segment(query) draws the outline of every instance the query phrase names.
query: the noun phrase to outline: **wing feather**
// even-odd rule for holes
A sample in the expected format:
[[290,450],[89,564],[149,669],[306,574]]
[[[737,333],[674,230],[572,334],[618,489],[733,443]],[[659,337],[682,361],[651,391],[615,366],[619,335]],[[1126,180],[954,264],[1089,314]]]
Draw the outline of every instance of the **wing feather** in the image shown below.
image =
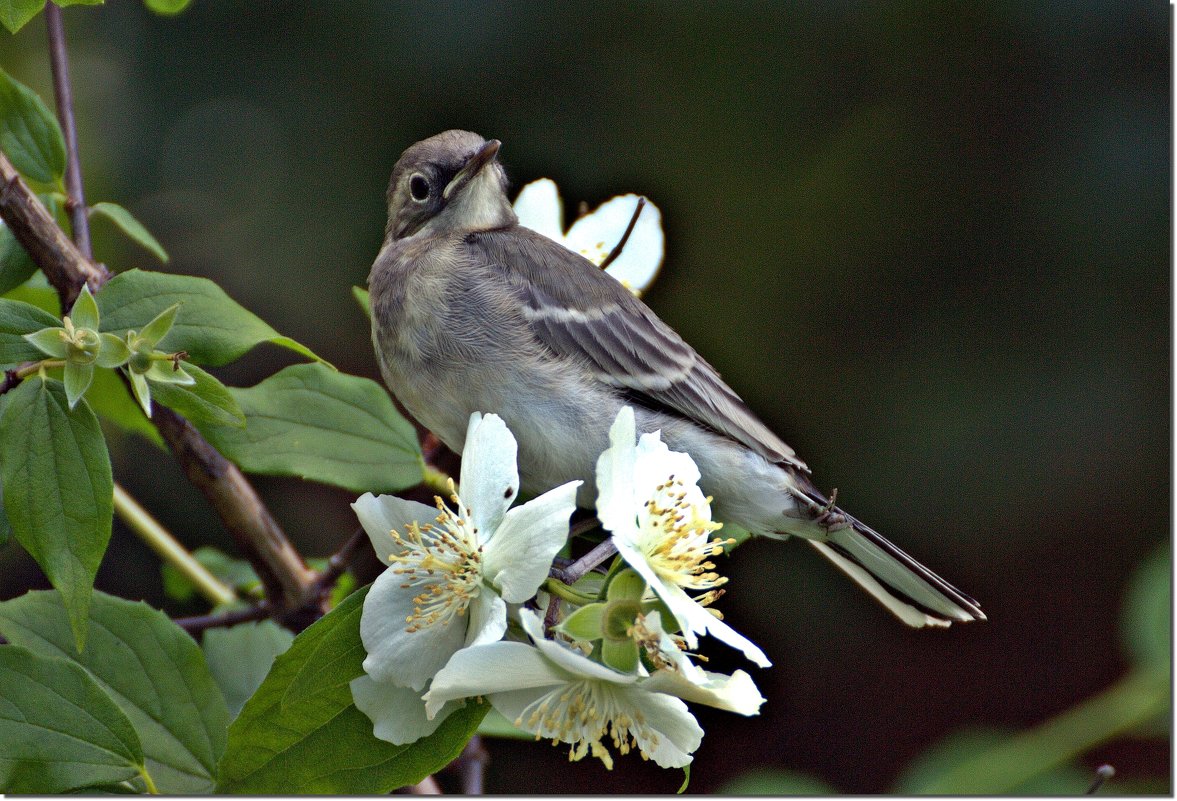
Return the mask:
[[519,295],[524,315],[537,339],[557,354],[583,363],[603,382],[624,392],[637,402],[672,411],[714,431],[730,436],[770,460],[809,472],[795,452],[760,421],[712,367],[642,302],[585,258],[526,228],[513,227],[469,235],[465,243],[477,251],[475,263],[488,264],[500,271]]

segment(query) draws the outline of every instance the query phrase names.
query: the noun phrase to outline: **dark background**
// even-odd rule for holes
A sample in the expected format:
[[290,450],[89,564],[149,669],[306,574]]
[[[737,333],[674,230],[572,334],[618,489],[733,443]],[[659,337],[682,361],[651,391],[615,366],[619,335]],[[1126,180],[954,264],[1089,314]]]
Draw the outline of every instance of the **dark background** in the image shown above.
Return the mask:
[[[776,666],[755,676],[769,702],[755,719],[700,712],[707,734],[692,771],[691,792],[713,791],[751,767],[780,767],[812,773],[844,792],[884,792],[910,759],[951,731],[972,725],[1032,726],[1110,684],[1127,669],[1117,623],[1126,577],[1170,535],[1170,7],[1163,2],[718,4],[235,3],[198,0],[179,18],[154,17],[133,1],[67,12],[87,199],[123,202],[149,226],[173,255],[167,270],[213,277],[245,305],[348,372],[377,377],[365,320],[351,298],[382,241],[386,179],[399,153],[412,142],[453,126],[503,140],[501,158],[518,185],[545,175],[557,181],[569,207],[635,190],[662,208],[668,243],[664,273],[646,298],[809,463],[820,486],[839,488],[839,502],[981,601],[990,621],[938,631],[908,631],[802,544],[754,542],[721,567],[732,577],[722,606],[729,621],[764,647]],[[492,741],[489,791],[675,791],[682,777],[628,757],[610,774],[591,759],[569,767],[564,748]],[[233,546],[173,462],[138,440],[112,443],[116,476],[187,543]],[[305,554],[328,555],[354,528],[347,494],[291,480],[257,479],[280,521]],[[118,524],[98,585],[117,594],[163,603],[156,559]],[[42,18],[14,37],[3,34],[2,66],[51,98]],[[1091,766],[1113,758],[1122,776],[1167,777],[1168,743],[1127,741],[1091,754]],[[159,266],[97,222],[96,252],[115,269]],[[291,358],[264,347],[219,375],[249,386]],[[44,580],[12,545],[0,553],[5,597]],[[742,666],[720,648],[709,649],[720,669]]]

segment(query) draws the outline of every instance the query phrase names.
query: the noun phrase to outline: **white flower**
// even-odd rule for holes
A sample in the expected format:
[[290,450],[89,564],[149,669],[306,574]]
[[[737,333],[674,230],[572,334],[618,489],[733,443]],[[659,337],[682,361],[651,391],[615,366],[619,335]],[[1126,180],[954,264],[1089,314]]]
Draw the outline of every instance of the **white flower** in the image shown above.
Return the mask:
[[542,622],[532,610],[520,609],[520,620],[535,647],[519,642],[497,642],[460,650],[435,678],[425,698],[427,713],[432,714],[448,703],[472,696],[483,696],[514,725],[534,734],[537,738],[570,743],[570,759],[577,760],[589,755],[599,758],[608,767],[613,767],[608,742],[621,755],[635,748],[662,767],[681,767],[689,763],[704,733],[683,701],[671,694],[649,691],[639,675],[619,673],[543,636]]
[[376,736],[398,743],[411,742],[436,727],[444,715],[427,721],[420,698],[422,690],[454,653],[465,647],[497,640],[506,632],[506,603],[520,603],[534,596],[566,538],[579,480],[568,483],[508,511],[519,490],[516,442],[499,416],[474,414],[470,420],[462,462],[460,493],[452,498],[454,509],[437,500],[437,508],[392,496],[366,494],[352,504],[377,553],[389,567],[375,580],[365,600],[359,629],[367,655],[363,665],[366,675],[352,681],[353,697],[358,707],[374,721]]
[[[622,239],[637,209],[639,196],[632,194],[614,197],[593,211],[579,218],[565,234],[563,224],[563,208],[556,184],[545,177],[524,186],[513,205],[520,224],[546,236],[587,258],[599,266]],[[647,198],[635,225],[620,255],[606,268],[606,272],[619,280],[636,295],[640,296],[656,277],[664,256],[664,236],[661,226],[661,213]]]
[[764,668],[771,664],[762,651],[686,593],[686,589],[705,591],[702,600],[710,601],[726,580],[713,572],[714,564],[707,560],[722,552],[722,543],[710,540],[710,534],[721,526],[712,521],[709,501],[698,487],[700,472],[688,454],[670,451],[657,432],[643,434],[635,446],[636,427],[633,409],[624,406],[610,430],[611,446],[597,459],[597,516],[611,534],[620,555],[645,581],[674,614],[689,648],[697,645],[697,634],[707,633],[742,651],[749,659]]

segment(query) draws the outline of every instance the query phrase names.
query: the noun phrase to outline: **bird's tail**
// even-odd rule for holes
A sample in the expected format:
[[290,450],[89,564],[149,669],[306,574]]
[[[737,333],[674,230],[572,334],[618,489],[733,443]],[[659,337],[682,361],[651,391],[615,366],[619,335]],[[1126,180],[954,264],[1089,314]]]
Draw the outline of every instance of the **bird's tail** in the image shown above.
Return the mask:
[[911,626],[948,626],[954,621],[964,622],[987,619],[976,601],[953,586],[867,526],[847,515],[848,526],[832,530],[825,541],[810,539],[810,544],[845,572],[895,615]]
[[[826,505],[818,519],[810,522],[805,531],[795,531],[900,619],[913,627],[934,626],[946,627],[952,623],[987,619],[977,602],[953,586],[872,529],[835,506]],[[819,492],[807,493],[811,501],[827,503]]]

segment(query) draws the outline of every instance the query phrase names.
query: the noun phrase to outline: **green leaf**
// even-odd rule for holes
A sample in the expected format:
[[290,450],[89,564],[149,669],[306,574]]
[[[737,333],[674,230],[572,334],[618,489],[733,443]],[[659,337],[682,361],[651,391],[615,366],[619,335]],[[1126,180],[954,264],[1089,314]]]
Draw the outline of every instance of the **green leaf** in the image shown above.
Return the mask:
[[26,24],[41,11],[45,4],[45,0],[0,0],[0,23],[12,33],[16,33]]
[[106,0],[51,0],[57,5],[63,8],[71,6],[80,5],[86,6],[103,5]]
[[[192,552],[192,556],[204,567],[217,578],[239,591],[252,595],[254,590],[260,588],[260,580],[253,568],[246,560],[235,559],[215,548],[208,546],[201,546]],[[195,594],[195,588],[183,574],[170,564],[164,563],[162,567],[162,574],[164,590],[168,597],[181,601],[190,600]]]
[[218,379],[192,364],[184,364],[184,370],[195,380],[195,384],[157,383],[152,386],[152,400],[176,411],[196,425],[209,425],[241,428],[245,425],[246,419],[238,403],[229,390]]
[[0,422],[5,438],[1,469],[5,509],[15,537],[39,565],[64,598],[78,651],[85,646],[88,613],[94,578],[110,537],[113,506],[113,485],[109,455],[97,419],[85,401],[70,410],[62,383],[33,377],[3,397]]
[[60,328],[62,321],[37,307],[22,301],[0,298],[0,369],[7,369],[24,362],[43,359],[44,355],[39,348],[24,338],[25,334],[33,333],[46,328]]
[[822,780],[796,771],[776,769],[758,769],[744,774],[731,781],[718,790],[718,795],[739,795],[743,796],[758,795],[810,795],[833,796],[838,795],[838,791]]
[[[66,160],[64,139],[55,117],[36,93],[0,69],[0,148],[20,173],[33,181],[43,184],[59,184],[64,174]],[[26,3],[0,0],[0,22],[14,32],[39,11],[44,2]]]
[[[953,732],[907,764],[893,791],[899,795],[912,795],[925,793],[941,784],[945,776],[976,755],[998,746],[1015,735],[1016,731],[997,728],[975,727]],[[1059,766],[1004,791],[1009,794],[1026,795],[1078,795],[1092,782],[1092,776],[1072,763]],[[983,777],[978,777],[978,781],[983,782]]]
[[372,722],[352,704],[349,681],[362,674],[363,649],[359,639],[359,622],[366,589],[349,596],[340,606],[296,637],[289,651],[277,658],[269,675],[229,729],[229,745],[221,762],[217,792],[303,794],[379,794],[420,781],[457,757],[489,707],[471,702],[445,720],[434,734],[408,746],[396,746],[372,737]]
[[66,659],[46,657],[14,645],[0,646],[0,792],[30,794],[59,793],[91,785],[124,781],[140,774],[144,756],[136,732],[122,711],[85,670]]
[[1172,608],[1172,562],[1169,549],[1166,545],[1153,554],[1136,569],[1129,582],[1125,599],[1121,629],[1129,652],[1139,667],[1168,673],[1171,660]]
[[128,237],[149,251],[161,262],[167,263],[169,257],[165,250],[155,237],[126,209],[118,204],[107,202],[100,202],[90,206],[89,213],[91,217],[95,215],[104,216],[112,222]]
[[164,15],[174,15],[180,13],[190,4],[190,0],[145,0],[145,4],[147,8],[156,13]]
[[535,735],[517,727],[498,711],[492,708],[480,724],[477,733],[482,736],[530,741],[534,741]]
[[85,398],[101,420],[107,421],[123,431],[141,435],[161,448],[166,449],[162,437],[134,399],[119,374],[112,370],[98,370]]
[[229,714],[197,643],[165,615],[141,602],[133,602],[96,592],[87,624],[89,645],[81,656],[73,652],[70,629],[58,593],[34,592],[0,604],[0,631],[10,641],[43,656],[69,656],[86,669],[126,715],[141,740],[147,768],[162,794],[209,793],[213,786],[216,764],[224,749]]
[[35,273],[32,277],[23,284],[5,293],[5,298],[15,301],[27,303],[52,315],[59,325],[61,316],[60,301],[58,294],[48,283],[43,273]]
[[210,629],[204,633],[202,646],[212,675],[222,691],[232,717],[236,717],[248,699],[253,695],[268,673],[276,657],[288,650],[294,638],[292,633],[270,620],[235,625],[230,628]]
[[136,270],[129,270],[113,277],[97,295],[103,330],[122,335],[129,329],[140,330],[175,302],[181,304],[176,323],[159,344],[159,349],[167,351],[187,351],[191,360],[197,363],[218,366],[232,362],[261,342],[269,342],[295,351],[309,358],[319,359],[312,351],[291,339],[280,335],[270,326],[234,301],[214,282],[204,278]]
[[352,293],[354,298],[366,315],[370,321],[371,317],[370,293],[369,290],[356,286],[352,286]]
[[200,430],[216,448],[247,472],[300,477],[355,491],[393,492],[422,482],[422,458],[414,428],[396,410],[384,389],[368,379],[342,374],[320,363],[289,366],[250,389],[229,388],[247,418],[245,429],[203,426]]
[[28,254],[19,243],[9,227],[0,220],[0,295],[24,283],[37,269],[36,265]]

